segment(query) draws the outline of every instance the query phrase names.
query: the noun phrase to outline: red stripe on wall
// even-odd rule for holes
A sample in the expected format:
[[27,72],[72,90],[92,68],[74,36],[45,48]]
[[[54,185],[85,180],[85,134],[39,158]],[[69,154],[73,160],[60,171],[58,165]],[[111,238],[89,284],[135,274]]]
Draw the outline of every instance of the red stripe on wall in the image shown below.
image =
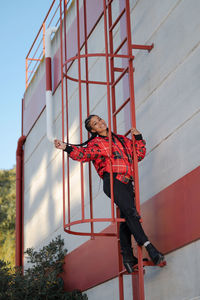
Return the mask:
[[[198,167],[147,201],[141,206],[142,216],[144,220],[143,226],[151,241],[165,254],[175,250],[192,242],[200,238],[200,220],[199,216],[200,206],[200,167]],[[67,255],[65,259],[63,278],[65,283],[65,290],[79,289],[83,291],[100,284],[117,276],[118,272],[117,245],[116,238],[104,237],[99,237],[85,243],[78,248]],[[107,227],[106,231],[112,232],[115,227],[111,226]]]
[[45,61],[46,73],[46,91],[52,91],[52,87],[51,72],[51,57],[46,57]]
[[[77,288],[81,290],[85,290],[107,280],[108,280],[116,276],[118,268],[117,247],[117,241],[115,237],[95,237],[95,240],[90,240],[79,247],[67,255],[66,254],[65,260],[63,277],[65,285],[65,289],[70,291]],[[116,225],[112,225],[103,231],[108,232],[116,232]]]
[[142,214],[144,221],[144,227],[151,238],[158,245],[160,250],[168,253],[200,238],[200,219],[199,215],[200,207],[200,167],[198,167],[153,197],[142,205]]

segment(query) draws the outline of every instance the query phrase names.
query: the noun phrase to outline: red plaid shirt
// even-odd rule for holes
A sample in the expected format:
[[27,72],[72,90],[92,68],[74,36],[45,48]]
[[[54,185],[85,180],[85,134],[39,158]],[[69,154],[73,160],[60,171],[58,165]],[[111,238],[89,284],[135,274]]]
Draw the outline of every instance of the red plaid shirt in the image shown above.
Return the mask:
[[[73,159],[81,162],[85,162],[92,161],[96,170],[101,178],[103,178],[103,173],[106,172],[110,173],[110,161],[111,159],[113,173],[117,173],[116,178],[124,183],[128,183],[129,180],[133,178],[133,166],[132,162],[133,156],[133,141],[126,137],[121,135],[117,135],[117,139],[113,134],[112,139],[112,155],[110,158],[109,149],[109,138],[100,136],[96,137],[87,144],[87,147],[82,147],[72,146],[72,148],[69,152],[69,156]],[[140,161],[144,158],[146,151],[145,144],[146,144],[141,135],[136,135],[135,138],[136,138],[135,145],[138,161]]]

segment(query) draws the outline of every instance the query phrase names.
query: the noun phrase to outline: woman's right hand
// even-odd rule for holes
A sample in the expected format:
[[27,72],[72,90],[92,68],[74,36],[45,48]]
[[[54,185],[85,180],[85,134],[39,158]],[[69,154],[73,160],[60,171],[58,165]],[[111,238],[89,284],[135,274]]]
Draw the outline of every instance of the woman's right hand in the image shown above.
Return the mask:
[[56,148],[61,150],[65,150],[66,146],[66,143],[64,143],[60,140],[55,139],[54,142],[54,144]]

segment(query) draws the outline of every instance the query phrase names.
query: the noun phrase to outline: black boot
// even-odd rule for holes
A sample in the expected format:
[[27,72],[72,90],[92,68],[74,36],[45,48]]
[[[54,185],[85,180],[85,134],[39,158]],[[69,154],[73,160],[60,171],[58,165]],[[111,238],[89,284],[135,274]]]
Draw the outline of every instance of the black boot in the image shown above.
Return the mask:
[[134,272],[134,266],[138,264],[138,259],[133,255],[133,251],[132,248],[123,248],[122,247],[121,252],[123,259],[123,263],[128,273],[130,273]]
[[157,265],[161,263],[164,259],[164,255],[161,253],[150,243],[151,244],[149,244],[145,247],[150,257],[155,265]]

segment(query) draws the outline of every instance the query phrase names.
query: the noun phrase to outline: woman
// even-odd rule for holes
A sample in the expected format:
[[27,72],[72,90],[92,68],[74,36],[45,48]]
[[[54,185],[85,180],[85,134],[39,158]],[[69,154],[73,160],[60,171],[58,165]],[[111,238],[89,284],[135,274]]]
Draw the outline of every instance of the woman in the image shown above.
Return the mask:
[[[103,180],[103,189],[105,194],[110,198],[110,160],[112,161],[113,179],[114,202],[120,208],[120,217],[125,218],[126,222],[120,222],[120,244],[123,261],[126,270],[131,274],[134,270],[134,266],[138,263],[137,259],[133,254],[131,243],[131,235],[132,233],[138,245],[145,247],[154,264],[158,264],[164,260],[164,256],[149,242],[148,238],[144,232],[140,222],[140,217],[137,211],[134,203],[133,172],[132,162],[133,156],[133,144],[131,140],[124,136],[112,133],[112,157],[109,159],[109,146],[108,129],[105,121],[96,115],[90,115],[85,121],[85,127],[92,135],[89,140],[82,144],[76,145],[66,144],[59,140],[54,141],[56,148],[66,151],[72,159],[82,162],[92,161],[98,174]],[[135,137],[135,144],[138,161],[142,160],[144,157],[146,152],[145,143],[140,132],[136,129],[132,127],[131,132]],[[86,143],[88,147],[83,147]]]

